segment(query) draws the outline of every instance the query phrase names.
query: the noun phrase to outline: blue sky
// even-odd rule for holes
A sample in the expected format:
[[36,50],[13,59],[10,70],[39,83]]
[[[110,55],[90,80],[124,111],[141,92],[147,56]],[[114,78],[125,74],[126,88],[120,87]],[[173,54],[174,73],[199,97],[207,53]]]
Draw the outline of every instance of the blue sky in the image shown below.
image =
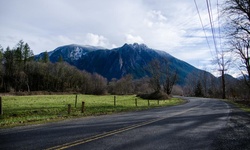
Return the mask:
[[[121,46],[125,43],[143,43],[152,48],[165,51],[174,56],[191,64],[198,68],[207,70],[218,76],[217,67],[211,63],[214,56],[214,51],[206,4],[206,0],[196,0],[205,29],[211,48],[209,49],[197,12],[194,1],[192,0],[112,0],[21,0],[0,0],[0,18],[1,22],[0,31],[0,43],[2,47],[6,48],[7,46],[14,47],[17,42],[21,39],[28,43],[36,55],[37,54],[46,51],[54,50],[56,47],[69,44],[74,44],[100,46],[107,48],[113,48]],[[211,0],[212,11],[214,15],[213,17],[216,22],[217,16],[217,0]],[[216,23],[215,27],[218,27]]]

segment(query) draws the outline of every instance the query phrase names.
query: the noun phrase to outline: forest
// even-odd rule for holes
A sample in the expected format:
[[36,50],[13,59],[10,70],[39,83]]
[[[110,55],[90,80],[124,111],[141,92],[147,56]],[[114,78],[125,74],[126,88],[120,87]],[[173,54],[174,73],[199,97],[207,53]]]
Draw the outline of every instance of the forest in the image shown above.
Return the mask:
[[119,80],[114,79],[108,83],[107,79],[96,73],[92,74],[88,73],[89,72],[79,70],[63,61],[60,57],[57,63],[50,63],[49,58],[47,52],[41,60],[34,60],[34,56],[32,51],[27,43],[25,43],[21,40],[12,50],[8,46],[5,51],[2,47],[0,53],[0,61],[2,62],[0,67],[0,91],[13,93],[22,92],[44,91],[51,92],[70,92],[88,94],[105,94],[109,93],[116,94],[130,94],[137,93],[140,91],[150,91],[149,88],[148,82],[144,82],[146,78],[139,81],[133,81],[132,75],[128,75]]
[[[0,52],[0,62],[2,62],[0,66],[0,90],[2,93],[23,94],[44,94],[53,92],[56,93],[76,93],[100,95],[107,94],[119,94],[123,95],[128,94],[147,94],[162,91],[169,95],[173,94],[176,95],[195,96],[204,97],[216,97],[220,98],[222,94],[220,78],[213,78],[204,74],[200,74],[198,75],[191,73],[186,77],[186,83],[184,86],[174,85],[178,79],[178,75],[176,72],[171,74],[165,75],[165,80],[162,80],[162,75],[156,67],[159,62],[153,61],[149,66],[152,76],[139,79],[133,79],[133,76],[128,74],[120,79],[113,79],[109,81],[102,76],[96,73],[91,74],[83,70],[83,71],[76,68],[63,61],[61,56],[56,63],[51,63],[49,60],[49,56],[47,52],[44,55],[40,60],[34,60],[34,56],[33,52],[28,44],[21,40],[11,50],[8,46],[5,50],[1,47]],[[229,98],[236,98],[249,99],[248,88],[244,83],[244,80],[233,79],[229,77],[226,80],[226,96]]]

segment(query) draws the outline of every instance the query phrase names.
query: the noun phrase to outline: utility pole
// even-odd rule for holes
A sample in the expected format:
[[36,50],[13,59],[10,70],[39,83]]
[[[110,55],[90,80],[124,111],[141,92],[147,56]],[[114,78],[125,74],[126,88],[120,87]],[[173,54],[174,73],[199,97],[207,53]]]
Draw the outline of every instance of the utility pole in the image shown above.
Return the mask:
[[224,75],[225,70],[224,69],[219,69],[221,70],[217,70],[222,72],[222,77],[221,75],[222,81],[222,99],[225,99],[226,98],[225,89],[225,73]]

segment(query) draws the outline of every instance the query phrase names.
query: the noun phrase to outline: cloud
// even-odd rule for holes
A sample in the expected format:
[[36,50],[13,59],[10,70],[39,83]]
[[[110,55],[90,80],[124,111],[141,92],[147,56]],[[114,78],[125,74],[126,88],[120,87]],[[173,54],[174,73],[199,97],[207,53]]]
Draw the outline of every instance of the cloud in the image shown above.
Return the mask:
[[84,42],[85,44],[90,45],[96,46],[109,47],[109,43],[108,39],[101,35],[99,35],[91,33],[87,33],[86,38]]
[[125,37],[126,35],[126,41],[125,39],[126,43],[142,43],[145,41],[139,36],[134,36],[130,34],[126,34]]
[[[151,23],[152,24],[160,24],[166,21],[167,21],[166,15],[165,17],[162,13],[162,12],[158,10],[159,11],[153,10],[152,10],[148,12],[147,15],[148,20],[145,20]],[[153,27],[151,26],[150,26],[148,27]]]
[[[12,48],[21,39],[29,43],[35,54],[39,53],[46,50],[52,50],[59,46],[69,44],[92,45],[110,48],[121,46],[125,43],[143,43],[154,49],[164,50],[177,57],[194,65],[197,59],[204,59],[211,57],[207,51],[209,51],[204,35],[194,2],[186,0],[171,1],[161,0],[127,0],[123,1],[111,0],[76,0],[72,1],[66,0],[21,0],[0,0],[0,18],[1,22],[0,31],[0,43],[5,49],[8,45]],[[206,5],[203,1],[196,1],[199,7],[201,16],[206,29],[206,33],[212,46],[211,35]],[[216,1],[211,1],[213,6],[214,18],[216,20]],[[188,55],[192,52],[192,57]]]

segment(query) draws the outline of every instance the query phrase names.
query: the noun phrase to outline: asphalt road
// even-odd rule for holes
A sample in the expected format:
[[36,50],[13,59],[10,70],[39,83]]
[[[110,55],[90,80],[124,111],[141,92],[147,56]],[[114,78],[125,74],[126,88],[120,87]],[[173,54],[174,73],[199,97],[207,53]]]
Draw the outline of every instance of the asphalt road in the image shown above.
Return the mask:
[[187,98],[189,102],[182,105],[171,107],[165,107],[142,111],[117,114],[76,119],[41,125],[26,126],[0,130],[0,149],[75,149],[98,150],[111,150],[156,149],[189,150],[198,149],[250,149],[250,124],[250,118],[248,114],[242,112],[228,104],[220,100],[199,98]]

